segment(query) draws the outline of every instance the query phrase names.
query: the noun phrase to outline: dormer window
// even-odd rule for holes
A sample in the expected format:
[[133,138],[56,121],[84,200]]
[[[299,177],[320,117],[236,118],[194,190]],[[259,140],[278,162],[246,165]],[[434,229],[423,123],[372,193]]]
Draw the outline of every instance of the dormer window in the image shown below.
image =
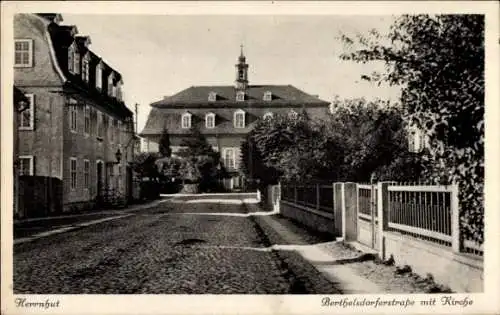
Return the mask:
[[116,87],[116,96],[117,100],[121,101],[122,99],[122,92],[121,88],[123,83],[122,83],[121,79],[119,82],[117,82],[115,89]]
[[68,49],[68,71],[75,74],[79,74],[80,72],[80,55],[77,50],[74,43]]
[[216,101],[217,95],[215,92],[210,92],[209,94],[208,101],[212,102]]
[[270,91],[266,91],[264,94],[263,100],[266,101],[271,101],[272,99],[272,92]]
[[90,56],[91,55],[87,54],[83,57],[82,64],[82,77],[83,81],[88,82],[89,80],[89,62]]
[[245,93],[242,91],[238,91],[236,97],[236,101],[244,101],[245,99]]
[[273,113],[269,112],[265,113],[267,114],[264,114],[263,118],[264,120],[268,120],[273,118]]
[[184,113],[181,118],[181,126],[183,129],[187,129],[191,128],[191,113]]
[[234,127],[237,128],[245,128],[245,113],[243,110],[239,110],[234,113]]
[[296,111],[292,110],[290,110],[289,114],[288,112],[288,117],[292,119],[296,119],[298,117],[298,113]]
[[101,90],[102,88],[102,65],[100,62],[96,67],[96,88]]
[[215,114],[213,113],[207,113],[205,117],[206,128],[211,129],[215,127]]
[[116,96],[116,92],[114,84],[114,74],[113,72],[109,75],[108,80],[108,95],[114,97]]

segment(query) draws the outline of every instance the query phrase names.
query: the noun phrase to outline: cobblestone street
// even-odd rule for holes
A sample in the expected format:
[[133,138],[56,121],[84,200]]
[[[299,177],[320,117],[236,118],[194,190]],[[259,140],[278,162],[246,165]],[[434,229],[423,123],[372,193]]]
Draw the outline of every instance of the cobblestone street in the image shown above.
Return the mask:
[[[274,251],[265,249],[271,244],[252,216],[245,216],[249,208],[238,199],[226,200],[222,203],[215,200],[199,200],[177,199],[140,211],[129,217],[108,221],[68,232],[43,238],[14,246],[14,292],[40,294],[77,294],[81,293],[100,294],[140,293],[159,294],[199,294],[203,293],[224,294],[238,293],[261,294],[323,293],[339,293],[321,274],[303,267],[298,275],[290,270]],[[308,278],[308,282],[323,283],[322,292],[312,292],[301,283],[300,278]]]

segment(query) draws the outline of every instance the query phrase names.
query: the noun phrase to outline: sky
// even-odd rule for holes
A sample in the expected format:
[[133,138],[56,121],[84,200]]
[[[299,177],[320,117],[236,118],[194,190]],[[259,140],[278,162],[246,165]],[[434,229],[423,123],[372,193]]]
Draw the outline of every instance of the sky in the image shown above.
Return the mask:
[[358,33],[366,34],[373,28],[385,33],[393,20],[390,16],[333,16],[304,16],[264,15],[258,16],[218,15],[85,15],[63,14],[63,25],[77,25],[79,35],[89,35],[92,43],[90,48],[124,77],[124,99],[128,107],[134,111],[134,103],[139,104],[138,117],[139,133],[146,122],[151,103],[195,85],[233,85],[235,78],[235,66],[242,44],[249,66],[249,84],[290,84],[310,94],[315,95],[326,101],[332,101],[337,94],[342,98],[353,98],[357,97],[395,99],[399,93],[396,88],[380,87],[360,79],[361,75],[383,69],[381,64],[361,64],[340,60],[339,55],[347,49],[337,37],[342,33],[350,35]]

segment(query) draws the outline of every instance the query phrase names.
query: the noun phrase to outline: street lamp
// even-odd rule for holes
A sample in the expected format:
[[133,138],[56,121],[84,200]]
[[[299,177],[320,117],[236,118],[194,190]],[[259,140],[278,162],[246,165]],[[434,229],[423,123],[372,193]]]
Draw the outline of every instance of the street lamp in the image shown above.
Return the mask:
[[118,148],[117,152],[115,154],[116,160],[118,165],[120,163],[122,156],[122,154],[119,148]]

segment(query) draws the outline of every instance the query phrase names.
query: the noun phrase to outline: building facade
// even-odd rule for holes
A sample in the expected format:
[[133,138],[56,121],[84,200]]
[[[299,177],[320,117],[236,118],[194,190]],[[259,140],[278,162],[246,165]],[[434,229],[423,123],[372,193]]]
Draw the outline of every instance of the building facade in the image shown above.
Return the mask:
[[145,138],[145,146],[149,152],[157,152],[159,148],[159,140],[164,127],[169,131],[171,147],[173,153],[181,149],[181,144],[184,138],[191,133],[191,128],[197,128],[207,139],[214,149],[220,152],[225,166],[232,174],[232,178],[226,182],[226,187],[230,189],[238,189],[244,182],[240,171],[240,147],[246,135],[260,119],[271,118],[275,115],[286,115],[295,116],[304,110],[313,119],[323,117],[329,112],[329,103],[306,93],[291,85],[249,85],[248,70],[249,66],[242,50],[236,65],[236,79],[234,85],[222,86],[192,86],[178,93],[151,104],[151,110],[141,136]]
[[[89,47],[91,41],[89,37],[79,36],[76,26],[61,25],[62,17],[58,14],[17,14],[14,19],[15,60],[14,69],[14,84],[29,98],[29,108],[18,117],[19,154],[18,159],[20,176],[55,178],[62,182],[62,211],[93,207],[108,192],[112,190],[125,200],[130,194],[130,183],[131,171],[127,165],[132,160],[135,137],[133,125],[133,113],[127,108],[122,99],[123,78],[119,72],[111,67],[106,61],[91,51]],[[20,217],[27,214],[17,213]]]

